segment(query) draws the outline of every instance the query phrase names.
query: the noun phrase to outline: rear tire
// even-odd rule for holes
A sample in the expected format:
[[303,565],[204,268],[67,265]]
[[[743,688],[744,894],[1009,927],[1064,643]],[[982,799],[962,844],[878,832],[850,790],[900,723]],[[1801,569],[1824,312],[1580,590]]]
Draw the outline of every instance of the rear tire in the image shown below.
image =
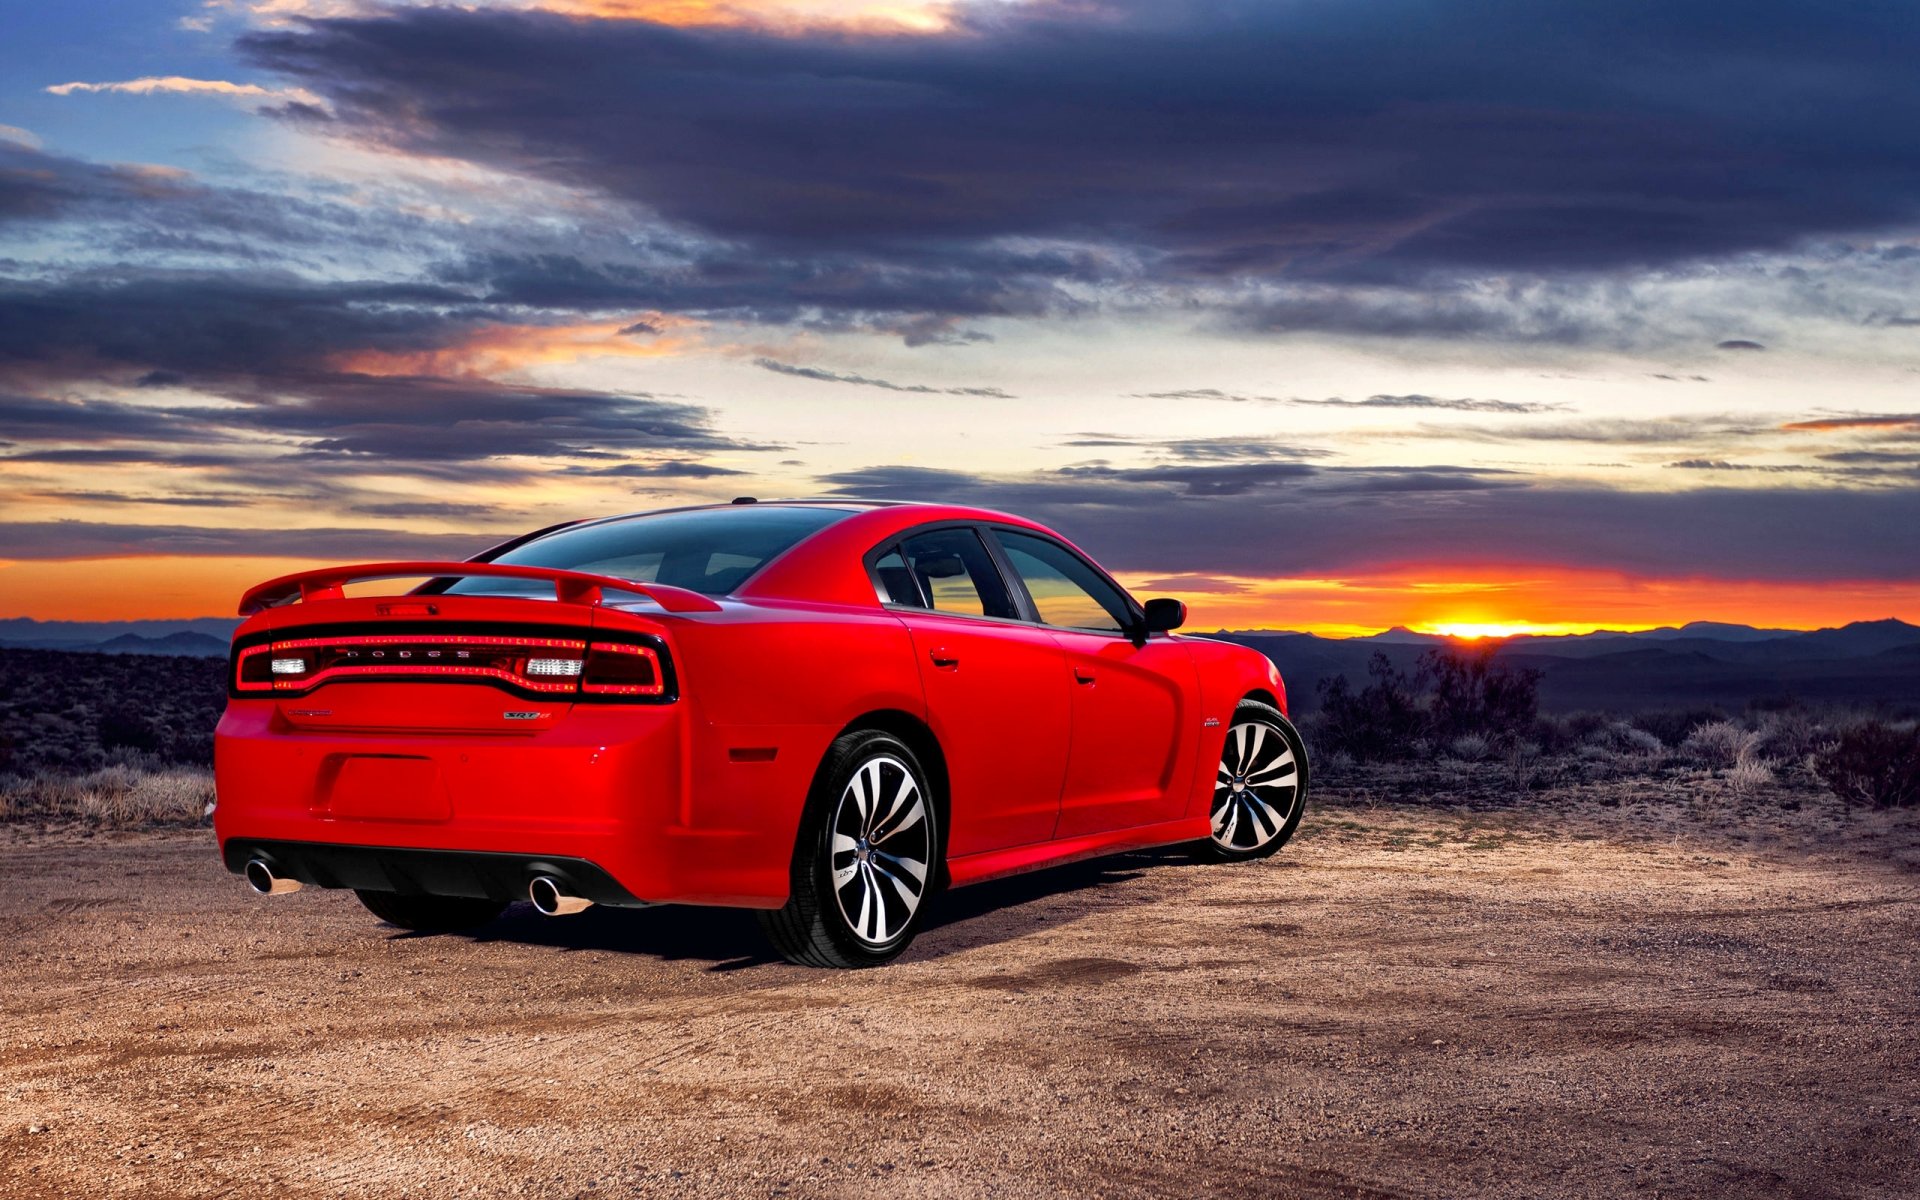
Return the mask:
[[472,929],[497,919],[507,907],[505,902],[473,898],[426,895],[406,895],[390,892],[356,890],[355,894],[366,908],[382,921],[406,930],[420,932],[448,932]]
[[793,860],[789,902],[782,908],[757,914],[769,941],[783,957],[799,965],[839,968],[874,967],[890,962],[908,947],[920,926],[940,863],[941,832],[927,775],[912,750],[894,736],[875,730],[860,730],[841,736],[830,748],[802,819]]
[[1301,819],[1308,793],[1308,763],[1304,744],[1296,728],[1276,707],[1257,701],[1245,700],[1238,705],[1226,738],[1210,809],[1214,835],[1197,846],[1202,857],[1218,862],[1246,861],[1272,855],[1291,838]]

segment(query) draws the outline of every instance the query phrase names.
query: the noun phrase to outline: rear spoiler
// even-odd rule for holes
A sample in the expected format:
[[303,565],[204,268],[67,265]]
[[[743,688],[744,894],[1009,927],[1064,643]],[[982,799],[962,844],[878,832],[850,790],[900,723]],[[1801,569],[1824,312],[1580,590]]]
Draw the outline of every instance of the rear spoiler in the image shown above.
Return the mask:
[[592,605],[600,602],[604,591],[621,591],[645,596],[670,612],[716,612],[722,609],[713,599],[689,589],[559,569],[498,563],[417,561],[348,565],[286,575],[255,586],[242,596],[238,612],[244,616],[297,599],[310,602],[344,598],[343,585],[353,581],[416,577],[497,577],[551,581],[559,602]]

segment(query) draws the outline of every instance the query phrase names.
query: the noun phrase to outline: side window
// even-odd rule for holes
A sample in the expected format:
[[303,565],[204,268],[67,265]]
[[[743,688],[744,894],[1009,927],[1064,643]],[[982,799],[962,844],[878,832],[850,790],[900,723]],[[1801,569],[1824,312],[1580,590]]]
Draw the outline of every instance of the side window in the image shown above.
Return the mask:
[[920,593],[900,548],[895,546],[875,560],[874,579],[877,597],[881,602],[917,607],[927,607],[926,602]]
[[1017,616],[1005,586],[977,530],[950,527],[903,540],[899,549],[912,581],[926,600],[913,599],[909,603],[955,614],[1001,617]]
[[1002,530],[995,533],[1019,577],[1023,580],[1043,623],[1057,627],[1118,632],[1126,630],[1133,614],[1124,596],[1079,556],[1049,539]]

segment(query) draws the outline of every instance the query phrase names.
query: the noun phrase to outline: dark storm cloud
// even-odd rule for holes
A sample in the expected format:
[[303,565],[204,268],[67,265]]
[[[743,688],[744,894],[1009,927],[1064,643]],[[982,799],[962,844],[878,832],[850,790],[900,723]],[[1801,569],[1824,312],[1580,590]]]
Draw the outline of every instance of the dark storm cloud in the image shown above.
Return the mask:
[[754,359],[754,365],[774,373],[817,381],[863,386],[898,392],[966,396],[999,399],[1012,399],[1017,398],[998,388],[977,386],[939,387],[921,384],[905,385],[882,379],[851,373],[837,372],[818,367],[790,364],[764,357]]
[[[366,353],[403,356],[453,346],[496,326],[496,315],[439,286],[372,283],[319,284],[278,276],[135,273],[123,278],[82,279],[60,283],[0,283],[0,377],[18,388],[48,391],[117,383],[157,392],[173,388],[226,401],[155,403],[0,394],[0,423],[20,446],[5,457],[14,462],[129,463],[217,466],[258,473],[301,474],[375,466],[411,474],[458,477],[460,469],[505,458],[625,459],[638,452],[766,449],[716,432],[705,407],[643,395],[519,385],[478,378],[356,372],[335,365]],[[513,474],[494,464],[494,476]]]
[[120,165],[96,164],[57,155],[7,139],[0,139],[0,224],[84,215],[102,206],[163,201],[183,194],[187,190],[178,173]]
[[[330,129],[605,190],[723,239],[910,258],[1016,235],[1138,247],[1159,278],[1328,277],[1381,282],[1436,269],[1562,271],[1672,262],[1789,245],[1806,236],[1902,228],[1920,214],[1920,131],[1906,116],[1920,99],[1920,27],[1901,6],[1762,2],[1731,20],[1718,0],[1568,0],[1441,6],[1407,0],[1341,5],[1065,0],[962,11],[953,32],[919,37],[675,27],[499,11],[422,8],[251,34],[241,44],[248,58],[327,97]],[[1271,328],[1486,329],[1485,310],[1274,307],[1246,322]]]
[[[1002,479],[917,467],[879,467],[822,477],[835,492],[878,498],[942,498],[1024,513],[1053,525],[1115,569],[1145,573],[1244,576],[1311,576],[1422,563],[1568,566],[1658,577],[1709,577],[1764,580],[1908,580],[1920,578],[1920,489],[1770,489],[1727,486],[1674,493],[1557,486],[1517,476],[1505,487],[1414,493],[1396,492],[1397,471],[1343,473],[1325,469],[1268,486],[1240,490],[1193,488],[1187,480],[1152,480],[1138,474],[1048,473]],[[1407,468],[1405,474],[1435,473],[1437,468]]]
[[400,560],[462,560],[499,542],[504,537],[469,534],[419,534],[378,527],[336,527],[305,529],[217,529],[189,526],[129,525],[68,520],[49,522],[12,522],[0,524],[0,558],[28,560],[64,560],[163,555],[204,556],[297,557],[343,561]]
[[0,279],[0,377],[128,372],[128,381],[152,387],[189,385],[207,377],[314,369],[333,355],[357,351],[407,352],[439,347],[487,319],[462,291],[431,285],[379,282],[317,283],[282,274],[128,271],[108,278],[81,277],[50,283]]
[[[280,458],[292,470],[295,462],[338,461],[347,465],[400,464],[410,469],[510,457],[597,459],[650,450],[765,449],[715,433],[703,407],[640,396],[505,384],[484,380],[335,373],[213,381],[239,403],[161,409],[108,402],[0,398],[0,418],[21,442],[84,443],[7,454],[5,461],[232,464],[247,450]],[[220,444],[224,453],[188,458],[174,448],[192,442]]]

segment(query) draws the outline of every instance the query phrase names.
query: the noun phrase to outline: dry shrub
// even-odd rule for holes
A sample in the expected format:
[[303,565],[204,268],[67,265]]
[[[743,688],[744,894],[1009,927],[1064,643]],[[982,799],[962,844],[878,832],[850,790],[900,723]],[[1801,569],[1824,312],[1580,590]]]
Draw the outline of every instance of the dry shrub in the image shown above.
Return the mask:
[[1657,736],[1626,721],[1612,720],[1591,729],[1583,735],[1584,745],[1601,748],[1612,753],[1646,757],[1656,756],[1664,753],[1666,746]]
[[1467,762],[1478,762],[1486,758],[1492,750],[1492,746],[1488,738],[1480,734],[1470,733],[1453,739],[1448,750],[1454,758]]
[[1815,772],[1847,804],[1863,804],[1875,808],[1895,808],[1920,805],[1920,729],[1896,726],[1870,719],[1843,732],[1834,744],[1814,757]]
[[1774,782],[1773,764],[1768,760],[1747,756],[1742,758],[1726,773],[1726,781],[1735,795],[1745,799],[1761,788]]
[[0,783],[0,819],[31,819],[78,820],[105,827],[121,828],[154,825],[202,824],[215,794],[210,770],[181,767],[154,770],[117,764],[78,776],[47,773]]
[[1710,767],[1729,768],[1740,762],[1743,756],[1751,753],[1756,737],[1732,721],[1720,720],[1701,724],[1690,733],[1680,747],[1682,754],[1696,763]]
[[1805,709],[1789,709],[1768,714],[1761,722],[1756,732],[1754,753],[1786,761],[1800,761],[1823,749],[1832,742],[1834,735],[1818,715]]
[[1644,710],[1634,714],[1631,719],[1632,724],[1656,737],[1666,746],[1679,746],[1700,724],[1725,720],[1726,714],[1718,708]]

